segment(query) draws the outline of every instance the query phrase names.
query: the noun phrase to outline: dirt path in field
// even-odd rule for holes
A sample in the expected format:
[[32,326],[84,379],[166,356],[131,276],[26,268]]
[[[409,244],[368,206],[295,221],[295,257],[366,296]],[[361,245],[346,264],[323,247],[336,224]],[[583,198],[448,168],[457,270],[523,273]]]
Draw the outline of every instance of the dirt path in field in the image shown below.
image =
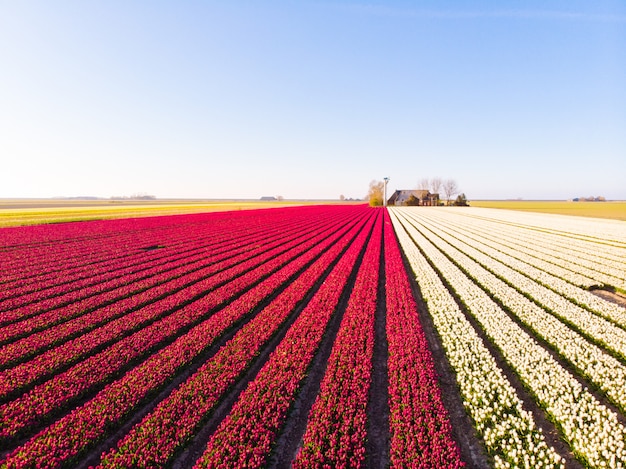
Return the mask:
[[592,290],[591,293],[613,303],[617,304],[622,307],[626,308],[626,295],[617,292],[613,292],[608,290],[596,289],[598,290]]
[[373,363],[371,376],[370,395],[368,406],[368,428],[367,457],[366,461],[368,469],[384,469],[390,465],[390,441],[389,418],[390,413],[388,401],[388,346],[386,330],[386,300],[385,277],[385,253],[384,244],[381,249],[380,266],[377,302],[377,309],[375,317],[375,330],[373,356]]
[[351,294],[362,254],[357,262],[335,312],[329,322],[321,343],[308,371],[304,381],[289,413],[289,417],[278,437],[268,464],[269,468],[285,469],[290,467],[300,449],[308,420],[309,414],[319,392],[326,370],[329,358],[345,312],[349,298]]
[[329,323],[321,343],[311,364],[297,397],[290,410],[289,417],[277,439],[268,464],[269,468],[285,469],[290,467],[300,449],[308,421],[310,411],[320,390],[322,381],[326,372],[328,361],[346,309],[358,272],[363,257],[371,236],[371,232],[361,252],[347,283],[337,308]]
[[[460,447],[462,461],[466,463],[468,468],[489,469],[491,465],[482,443],[475,431],[472,423],[464,408],[456,379],[456,375],[450,365],[434,325],[413,274],[408,276],[418,308],[418,315],[433,357],[436,371],[438,376],[444,404],[449,414],[454,438]],[[407,272],[412,272],[409,262],[403,254]]]

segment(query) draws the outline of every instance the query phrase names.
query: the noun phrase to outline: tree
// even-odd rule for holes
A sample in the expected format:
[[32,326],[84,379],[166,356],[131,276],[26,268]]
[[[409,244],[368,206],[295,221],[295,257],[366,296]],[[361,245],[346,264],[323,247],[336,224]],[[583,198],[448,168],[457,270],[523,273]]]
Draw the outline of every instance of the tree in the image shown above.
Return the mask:
[[430,185],[430,182],[428,178],[423,178],[418,182],[418,186],[417,189],[420,190],[428,190]]
[[441,178],[439,177],[435,177],[430,180],[430,187],[433,194],[440,194],[441,189],[443,182]]
[[341,201],[345,201],[346,197],[342,194],[339,196],[339,200]]
[[366,198],[369,202],[370,206],[383,206],[384,190],[384,182],[380,181],[372,180],[369,185],[369,190],[367,194]]
[[458,193],[459,189],[457,183],[454,179],[448,179],[443,182],[443,188],[447,202],[447,205],[450,205],[452,197]]
[[469,206],[469,204],[464,193],[460,193],[462,194],[458,195],[454,203],[455,206]]

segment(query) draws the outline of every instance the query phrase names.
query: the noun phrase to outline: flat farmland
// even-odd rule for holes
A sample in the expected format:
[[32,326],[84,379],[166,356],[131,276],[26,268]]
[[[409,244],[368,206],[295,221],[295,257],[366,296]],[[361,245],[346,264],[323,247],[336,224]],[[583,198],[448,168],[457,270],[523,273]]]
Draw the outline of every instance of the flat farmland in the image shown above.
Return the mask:
[[566,201],[539,201],[505,200],[501,201],[493,200],[479,200],[470,202],[472,207],[496,208],[512,210],[567,215],[621,220],[626,222],[626,201],[589,202],[585,201],[580,202]]
[[626,308],[596,295],[593,291],[626,292],[626,227],[624,222],[477,208],[422,207],[381,209],[357,205],[314,205],[0,228],[0,467],[425,467],[626,467]]
[[557,216],[492,209],[425,208],[391,209],[394,226],[420,292],[456,378],[465,407],[497,467],[548,467],[552,464],[564,464],[568,467],[624,467],[626,463],[626,444],[624,384],[626,377],[626,309],[598,297],[589,291],[597,287],[624,291],[626,286],[626,225],[619,221]]
[[220,200],[172,199],[144,200],[92,200],[70,199],[0,199],[0,227],[58,223],[65,222],[153,216],[257,209],[264,208],[318,204],[320,202],[302,201]]

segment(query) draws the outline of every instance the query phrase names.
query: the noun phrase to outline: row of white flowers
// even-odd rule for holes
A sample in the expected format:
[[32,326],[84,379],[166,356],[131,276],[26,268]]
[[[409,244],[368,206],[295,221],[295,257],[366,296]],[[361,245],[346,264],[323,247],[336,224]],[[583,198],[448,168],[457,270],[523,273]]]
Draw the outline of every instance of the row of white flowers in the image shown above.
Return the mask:
[[[465,254],[495,274],[514,286],[519,291],[533,298],[560,318],[569,322],[595,340],[602,343],[626,359],[626,331],[603,318],[575,304],[560,294],[532,279],[541,278],[545,281],[560,286],[566,283],[557,279],[495,250],[491,248],[490,253],[493,257],[487,255],[476,248],[476,241],[467,240],[461,232],[451,234],[443,227],[429,223],[428,217],[419,216],[418,212],[413,212],[411,218],[437,233],[442,239],[455,246]],[[608,318],[619,324],[626,325],[626,310],[615,305],[611,311],[617,311],[617,316]],[[519,270],[527,271],[527,275],[523,275],[505,264],[514,264]]]
[[[477,320],[491,341],[502,353],[504,357],[542,407],[561,429],[564,437],[575,453],[592,467],[626,468],[626,428],[620,424],[615,413],[603,405],[542,347],[501,309],[498,305],[474,280],[469,278],[438,249],[404,218],[400,212],[402,222],[410,235],[465,304],[468,310]],[[524,309],[530,304],[536,306],[522,296],[525,301],[519,307],[511,303],[514,309]],[[499,292],[503,297],[507,293]]]
[[[595,219],[583,217],[547,214],[534,212],[527,212],[471,207],[473,211],[479,211],[481,216],[502,222],[531,227],[560,234],[566,234],[571,238],[595,240],[599,239],[608,244],[626,248],[626,234],[623,221],[604,219]],[[469,213],[462,208],[458,209],[452,208],[460,213]]]
[[405,231],[392,210],[392,219],[402,247],[410,262],[449,361],[456,374],[463,402],[489,452],[493,455],[496,467],[554,468],[563,466],[560,456],[546,444],[544,436],[533,420],[532,414],[524,409],[521,401],[501,370],[436,273],[421,254]]
[[[589,336],[605,343],[611,349],[626,357],[626,332],[604,320],[560,297],[564,301],[558,301],[558,295],[515,271],[480,253],[468,245],[459,246],[463,252],[449,244],[445,238],[451,238],[440,230],[436,235],[421,224],[420,231],[441,251],[445,253],[470,275],[474,282],[503,304],[540,337],[547,341],[559,354],[573,365],[592,382],[605,392],[607,396],[623,410],[626,410],[626,367],[618,360],[611,356],[560,321],[554,316],[521,294],[518,290],[525,292],[582,329],[586,330]],[[497,273],[516,286],[515,290],[468,256],[475,256],[491,270]],[[419,217],[411,216],[411,223],[419,225]]]
[[503,245],[503,240],[484,234],[474,234],[468,226],[458,223],[460,218],[453,215],[444,220],[439,218],[429,217],[430,225],[451,235],[455,238],[470,245],[493,258],[558,293],[558,297],[564,296],[579,305],[621,326],[626,327],[626,309],[603,299],[571,283],[582,284],[569,274],[578,275],[532,256],[526,255],[518,250],[511,249]]
[[[546,248],[549,252],[554,250],[555,255],[561,256],[564,252],[566,258],[579,265],[592,270],[622,279],[626,279],[626,242],[617,242],[612,240],[608,234],[599,232],[594,237],[584,238],[576,238],[563,227],[557,232],[549,232],[525,226],[521,229],[508,223],[504,223],[497,226],[507,231],[508,235],[517,236],[523,242],[527,240]],[[601,224],[598,220],[586,219],[584,223],[592,227]],[[626,228],[623,222],[618,222],[621,227],[621,234],[626,236]],[[510,212],[504,211],[510,217]]]
[[[509,226],[512,232],[523,237],[533,237],[540,241],[550,243],[551,247],[569,247],[583,254],[583,258],[592,260],[598,257],[619,260],[624,260],[623,250],[626,246],[626,242],[615,241],[603,231],[594,231],[594,234],[589,236],[579,235],[567,229],[567,224],[560,226],[558,230],[550,229],[539,226],[534,222],[554,218],[550,215],[536,214],[540,217],[533,216],[526,224],[520,220],[515,220],[515,216],[519,218],[519,212],[501,211],[494,212],[486,218],[482,208],[471,208],[468,212],[452,211],[448,212],[480,219],[490,222],[491,226],[504,227]],[[594,228],[598,226],[598,220],[580,219],[589,227]],[[622,222],[618,222],[617,226],[621,226],[621,236],[626,235]],[[595,245],[597,249],[592,251],[588,250],[590,245]]]
[[[464,215],[451,211],[435,213],[430,212],[429,215],[463,218],[462,224],[467,229],[479,230],[479,235],[496,236],[503,245],[522,252],[539,260],[547,262],[594,280],[596,284],[600,283],[626,289],[626,247],[618,248],[604,244],[602,240],[596,240],[596,242],[582,241],[531,229],[525,229],[505,223],[499,223],[479,217]],[[580,283],[580,279],[572,283],[584,286],[590,286]],[[555,241],[555,236],[561,239]]]
[[475,242],[490,243],[501,251],[517,257],[522,256],[538,268],[566,280],[572,284],[587,288],[598,284],[597,280],[565,267],[566,262],[561,262],[562,265],[545,261],[537,251],[533,250],[533,243],[521,242],[516,244],[511,241],[511,236],[501,230],[499,226],[492,226],[480,219],[464,217],[452,212],[444,211],[439,213],[428,213],[430,219],[451,228],[455,231],[462,231]]
[[608,262],[623,262],[622,249],[612,245],[603,244],[602,240],[595,238],[579,239],[566,232],[552,232],[530,226],[506,223],[500,223],[490,220],[489,226],[495,227],[499,230],[506,230],[511,238],[523,242],[529,241],[534,243],[538,243],[547,251],[556,255],[565,254],[578,264],[594,269],[599,261],[604,265]]

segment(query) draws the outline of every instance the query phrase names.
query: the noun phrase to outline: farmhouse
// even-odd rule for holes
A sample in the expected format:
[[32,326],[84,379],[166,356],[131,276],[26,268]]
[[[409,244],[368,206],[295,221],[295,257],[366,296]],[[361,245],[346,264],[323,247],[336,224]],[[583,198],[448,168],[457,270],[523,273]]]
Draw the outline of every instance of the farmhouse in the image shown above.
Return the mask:
[[435,193],[434,194],[427,190],[396,190],[388,200],[387,205],[393,205],[397,206],[408,205],[431,206],[435,206],[439,205],[439,194]]

